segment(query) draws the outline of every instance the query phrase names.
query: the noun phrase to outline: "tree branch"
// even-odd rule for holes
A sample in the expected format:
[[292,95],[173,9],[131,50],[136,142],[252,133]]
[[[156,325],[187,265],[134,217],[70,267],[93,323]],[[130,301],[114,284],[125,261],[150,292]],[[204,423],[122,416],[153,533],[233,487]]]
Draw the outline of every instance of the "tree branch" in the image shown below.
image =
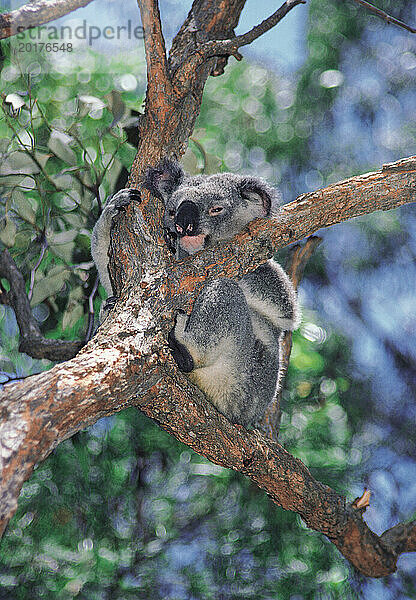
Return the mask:
[[[246,0],[229,0],[225,3],[217,0],[195,0],[188,16],[173,42],[169,57],[170,71],[173,77],[179,67],[195,53],[200,45],[210,40],[221,40],[235,37],[234,29],[237,25]],[[228,55],[210,61],[211,69],[208,73],[216,77],[222,74],[227,63]]]
[[151,103],[160,103],[168,95],[172,94],[172,88],[169,76],[165,46],[160,17],[159,9],[157,0],[139,0],[138,3],[141,15],[142,25],[144,30],[146,59],[147,65],[147,78],[148,84],[146,98],[146,104]]
[[[112,242],[117,255],[128,262],[131,275],[117,304],[94,338],[70,361],[56,366],[50,371],[7,386],[0,396],[1,414],[4,420],[0,427],[0,454],[3,470],[0,487],[1,525],[3,529],[14,511],[23,481],[30,476],[35,464],[47,456],[58,443],[105,415],[111,414],[127,406],[136,405],[179,439],[214,462],[246,474],[270,495],[279,506],[297,512],[310,527],[326,535],[355,567],[367,576],[380,577],[393,572],[402,548],[413,549],[414,528],[401,526],[380,538],[370,531],[362,519],[362,511],[348,505],[343,497],[314,479],[304,465],[271,440],[227,421],[177,369],[167,347],[166,338],[178,305],[189,307],[192,301],[188,297],[207,277],[229,276],[238,277],[259,265],[276,249],[287,244],[287,230],[295,237],[315,227],[323,227],[372,210],[392,208],[415,199],[416,160],[412,158],[385,166],[383,170],[357,177],[304,196],[283,208],[281,215],[284,222],[261,220],[254,222],[230,244],[204,251],[179,263],[167,259],[166,249],[151,240],[142,219],[135,219],[135,230],[127,229],[133,219],[122,212],[115,220]],[[138,249],[135,269],[131,258]],[[141,281],[138,273],[138,264],[142,271]],[[253,237],[258,234],[261,242]]]
[[401,523],[384,532],[381,537],[383,543],[392,548],[396,554],[399,554],[407,552],[416,552],[416,520],[409,523]]
[[30,28],[33,28],[52,21],[89,4],[93,0],[36,0],[38,1],[28,3],[10,13],[0,14],[0,39],[5,39]]
[[364,0],[356,0],[354,1],[365,7],[372,12],[376,14],[388,23],[392,23],[409,31],[412,33],[416,33],[416,29],[397,19],[387,14],[387,13]]
[[43,336],[35,319],[32,314],[29,300],[26,294],[25,282],[13,259],[6,248],[0,255],[0,277],[6,278],[10,285],[10,290],[5,294],[0,295],[0,303],[3,295],[3,303],[9,305],[13,308],[19,328],[20,336],[19,351],[25,353],[34,358],[45,358],[52,361],[63,361],[73,357],[83,346],[85,342],[77,341],[68,341],[48,339]]
[[269,17],[246,33],[229,39],[208,41],[201,45],[198,45],[195,50],[176,72],[173,81],[174,87],[182,95],[187,94],[190,86],[198,75],[198,69],[209,59],[215,57],[233,55],[237,60],[241,60],[241,56],[237,51],[240,47],[251,43],[275,26],[279,22],[296,6],[300,4],[305,4],[307,0],[287,0],[284,4]]
[[299,196],[296,200],[281,207],[278,216],[273,219],[258,219],[248,224],[245,232],[238,235],[229,243],[207,249],[183,261],[173,263],[171,285],[174,292],[175,309],[188,310],[190,305],[189,293],[199,291],[207,277],[218,278],[223,276],[240,278],[273,256],[274,252],[292,243],[314,234],[320,229],[380,210],[388,210],[416,201],[416,155],[383,166],[381,170],[350,178],[322,189]]

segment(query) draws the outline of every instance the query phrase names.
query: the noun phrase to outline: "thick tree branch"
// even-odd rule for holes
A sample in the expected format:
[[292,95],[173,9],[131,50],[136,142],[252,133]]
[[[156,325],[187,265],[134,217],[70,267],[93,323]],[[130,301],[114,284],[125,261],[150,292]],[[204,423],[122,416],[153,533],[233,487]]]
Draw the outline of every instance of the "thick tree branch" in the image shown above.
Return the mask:
[[388,23],[392,23],[409,31],[412,33],[416,33],[416,29],[397,19],[387,14],[387,13],[364,0],[354,0],[358,3],[365,7],[372,12],[376,14]]
[[140,10],[145,39],[145,48],[147,67],[147,79],[148,83],[146,99],[146,104],[153,103],[163,103],[164,99],[172,94],[172,88],[168,70],[165,43],[163,35],[158,4],[157,0],[139,0],[138,3]]
[[[238,470],[250,477],[282,507],[298,512],[309,526],[325,534],[362,573],[376,578],[393,572],[401,549],[413,547],[414,528],[398,528],[380,538],[368,529],[361,516],[362,512],[347,504],[342,496],[313,479],[306,467],[277,444],[255,432],[247,432],[240,426],[234,426],[215,410],[177,369],[166,346],[166,333],[172,326],[173,316],[178,304],[189,307],[192,301],[187,297],[208,277],[237,276],[254,268],[268,257],[274,249],[287,243],[286,233],[279,221],[257,221],[249,226],[249,232],[236,237],[233,243],[202,252],[179,263],[167,259],[166,248],[153,243],[142,220],[136,219],[134,232],[125,228],[132,220],[122,213],[115,221],[113,240],[118,255],[130,265],[130,279],[113,311],[90,343],[72,360],[22,382],[7,385],[0,397],[3,422],[0,426],[0,454],[3,470],[0,489],[1,516],[3,528],[14,511],[22,483],[31,473],[35,464],[44,458],[62,440],[101,417],[131,405],[136,405],[177,437],[214,462]],[[281,210],[286,227],[298,236],[314,227],[322,227],[379,208],[388,209],[415,199],[415,159],[407,159],[388,166],[381,171],[354,178],[300,198]],[[141,279],[132,257],[137,250],[136,263],[141,269]],[[258,244],[252,234],[257,231],[262,241]]]
[[5,294],[0,294],[0,302],[10,305],[14,311],[20,332],[20,336],[19,351],[25,353],[34,358],[45,358],[52,361],[63,361],[73,357],[83,346],[85,342],[77,341],[68,341],[48,339],[43,336],[35,319],[32,314],[29,300],[26,294],[25,282],[13,259],[7,249],[0,253],[0,277],[6,278],[10,285],[10,290]]
[[[381,170],[350,178],[322,189],[299,196],[296,200],[281,207],[278,216],[274,219],[259,219],[250,223],[245,230],[227,244],[212,247],[180,262],[175,262],[171,257],[169,267],[171,271],[167,284],[176,310],[180,309],[188,311],[192,305],[195,293],[199,292],[207,278],[231,277],[240,278],[273,256],[276,251],[316,233],[320,229],[379,210],[390,210],[416,200],[416,157],[412,156],[383,166]],[[129,245],[123,244],[116,253],[119,259],[117,266],[120,290],[130,274],[137,268],[137,258],[144,249],[142,245],[138,246],[137,241],[135,218],[129,212],[129,218],[124,220],[119,232],[121,243],[128,237]],[[167,256],[161,260],[170,260]]]
[[5,39],[30,28],[36,27],[52,21],[89,4],[93,0],[36,0],[38,1],[28,3],[17,9],[9,13],[0,14],[0,39]]
[[225,276],[239,278],[273,256],[274,252],[292,243],[314,234],[320,229],[380,210],[388,210],[416,201],[416,157],[410,157],[384,166],[381,170],[364,174],[300,196],[294,201],[281,207],[278,216],[274,219],[258,219],[249,224],[246,232],[240,234],[227,244],[211,248],[197,254],[192,258],[173,264],[171,286],[175,293],[175,308],[188,309],[191,301],[188,294],[200,289],[207,277],[214,278]]

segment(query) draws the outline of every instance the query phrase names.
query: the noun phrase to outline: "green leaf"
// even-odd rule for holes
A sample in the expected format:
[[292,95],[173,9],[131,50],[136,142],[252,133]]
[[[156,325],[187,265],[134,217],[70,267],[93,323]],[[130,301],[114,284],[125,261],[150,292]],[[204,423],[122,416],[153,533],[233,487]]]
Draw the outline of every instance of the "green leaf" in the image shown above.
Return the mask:
[[59,233],[51,234],[48,238],[50,246],[54,253],[67,263],[71,262],[75,243],[74,241],[78,233],[78,231],[74,229],[70,229]]
[[72,149],[69,144],[73,142],[73,138],[65,133],[58,130],[52,130],[52,132],[48,142],[49,147],[55,155],[69,165],[76,166],[78,162],[76,153]]
[[43,301],[47,298],[56,294],[61,291],[65,283],[70,278],[70,271],[63,266],[56,266],[48,274],[35,282],[33,293],[31,300],[31,306],[35,306]]
[[114,126],[118,124],[124,116],[126,112],[126,106],[119,91],[113,89],[106,97],[110,109],[113,116],[113,119],[112,126]]
[[15,242],[16,234],[16,226],[14,222],[7,216],[0,222],[0,240],[5,246],[9,248],[13,246]]
[[40,170],[38,166],[29,155],[24,152],[16,151],[9,155],[9,156],[4,162],[0,170],[0,174],[32,174],[39,173]]
[[31,203],[27,197],[19,190],[15,189],[12,195],[13,204],[16,211],[21,218],[30,224],[35,225],[36,221],[36,214],[32,207]]
[[67,307],[63,314],[62,327],[65,330],[70,329],[76,325],[78,321],[82,319],[84,313],[82,304],[83,296],[82,289],[80,287],[72,289],[69,295]]

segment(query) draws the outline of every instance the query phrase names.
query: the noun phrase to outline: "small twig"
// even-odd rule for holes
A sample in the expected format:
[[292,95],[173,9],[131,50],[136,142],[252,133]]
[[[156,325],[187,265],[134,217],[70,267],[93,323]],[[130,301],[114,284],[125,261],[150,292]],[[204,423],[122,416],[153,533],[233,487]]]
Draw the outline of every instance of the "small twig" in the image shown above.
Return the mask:
[[387,13],[364,0],[356,0],[354,1],[362,5],[372,12],[376,14],[388,23],[394,24],[407,30],[412,33],[416,33],[416,29],[397,19],[387,14]]
[[[287,371],[292,345],[292,331],[286,331],[281,339],[280,366],[281,373],[279,390],[275,397],[269,405],[263,420],[262,427],[268,437],[277,441],[280,427],[281,413],[281,403],[283,387],[282,385]],[[286,267],[286,271],[290,278],[296,290],[302,278],[305,267],[317,246],[321,243],[322,238],[316,236],[310,236],[303,247],[297,245],[292,248]]]
[[366,488],[361,496],[362,497],[358,497],[352,502],[352,507],[357,510],[361,510],[363,513],[366,509],[366,508],[370,506],[370,502],[371,492],[367,489]]
[[[306,0],[288,0],[270,16],[259,24],[255,26],[249,31],[236,37],[231,40],[225,40],[223,46],[224,50],[228,46],[233,53],[237,53],[237,48],[249,44],[271,29],[281,20],[285,17],[287,13],[299,4],[306,4]],[[217,41],[213,44],[218,44],[220,49],[222,43],[221,41]],[[237,60],[241,60],[241,59],[236,56]]]
[[40,265],[43,259],[46,250],[48,246],[45,233],[43,232],[39,241],[41,242],[41,251],[38,260],[35,265],[31,271],[29,289],[28,293],[28,297],[29,303],[32,298],[34,285],[35,276],[36,272]]

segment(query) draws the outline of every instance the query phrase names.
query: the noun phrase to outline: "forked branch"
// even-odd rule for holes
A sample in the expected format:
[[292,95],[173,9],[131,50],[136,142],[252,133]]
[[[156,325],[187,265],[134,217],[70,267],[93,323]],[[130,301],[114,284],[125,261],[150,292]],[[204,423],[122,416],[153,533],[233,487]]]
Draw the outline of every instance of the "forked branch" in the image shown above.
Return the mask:
[[209,59],[215,57],[228,56],[233,55],[238,61],[242,58],[238,51],[240,47],[250,44],[275,26],[295,7],[300,4],[305,4],[307,0],[286,0],[283,5],[270,16],[244,34],[227,39],[219,39],[205,42],[197,47],[195,52],[184,62],[181,68],[177,70],[173,82],[179,93],[187,93],[190,84],[197,76],[199,67]]
[[[131,230],[127,214],[123,213],[115,224],[113,235],[117,256],[125,260],[127,249],[136,264],[123,271],[132,273],[120,300],[91,342],[72,360],[56,366],[50,371],[7,386],[0,396],[1,411],[4,421],[0,426],[0,457],[3,469],[0,487],[1,506],[0,525],[4,527],[15,509],[21,486],[32,470],[59,442],[103,416],[132,405],[138,406],[179,439],[214,462],[246,474],[269,494],[279,506],[298,512],[310,527],[326,535],[355,567],[368,576],[379,577],[393,572],[401,549],[413,547],[414,529],[402,526],[380,538],[370,531],[362,519],[361,511],[347,504],[343,497],[314,479],[304,465],[271,440],[232,424],[214,409],[177,369],[167,349],[166,332],[173,326],[173,316],[178,307],[189,308],[195,291],[209,277],[236,277],[255,268],[291,239],[354,216],[379,209],[388,209],[415,200],[416,163],[413,157],[388,166],[384,170],[358,177],[302,197],[282,209],[283,226],[279,220],[260,220],[251,224],[248,233],[238,235],[231,243],[204,251],[179,263],[161,261],[164,255],[161,248],[139,229]],[[152,252],[144,253],[143,246],[153,246]],[[143,274],[142,281],[136,276],[140,267]],[[135,248],[135,238],[142,245]]]
[[29,299],[26,293],[25,281],[23,277],[8,250],[6,249],[0,252],[0,276],[8,281],[10,288],[8,292],[0,293],[0,302],[10,306],[14,311],[20,332],[19,351],[25,353],[34,358],[45,358],[52,361],[58,361],[67,360],[73,357],[83,346],[85,342],[77,341],[68,341],[52,339],[48,339],[43,336],[31,310]]

